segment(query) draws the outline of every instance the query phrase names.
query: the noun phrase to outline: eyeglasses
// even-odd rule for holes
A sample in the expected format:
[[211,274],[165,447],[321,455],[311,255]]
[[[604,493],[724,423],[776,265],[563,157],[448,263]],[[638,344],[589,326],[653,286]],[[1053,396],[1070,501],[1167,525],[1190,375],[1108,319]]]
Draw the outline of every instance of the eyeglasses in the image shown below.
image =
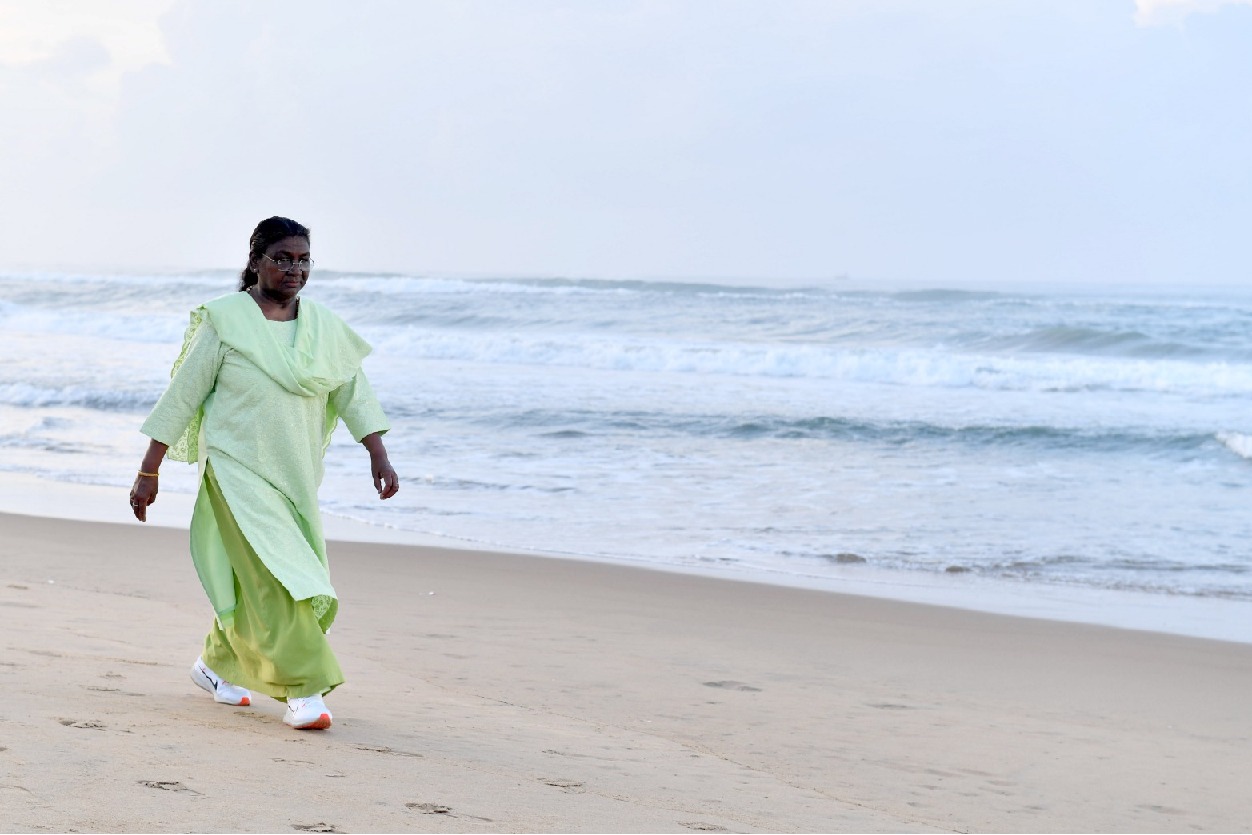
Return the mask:
[[306,272],[312,269],[314,262],[311,258],[304,258],[296,259],[286,256],[282,256],[278,258],[274,258],[264,253],[262,257],[268,259],[284,272],[289,271],[294,267],[301,271]]

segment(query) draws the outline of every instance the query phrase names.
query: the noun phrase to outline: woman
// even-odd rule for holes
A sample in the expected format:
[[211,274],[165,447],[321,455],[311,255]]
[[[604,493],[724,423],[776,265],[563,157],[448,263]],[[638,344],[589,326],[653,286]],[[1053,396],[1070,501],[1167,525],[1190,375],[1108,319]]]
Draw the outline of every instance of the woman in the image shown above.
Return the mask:
[[199,461],[201,478],[191,524],[191,557],[217,616],[190,675],[221,704],[249,705],[251,690],[288,702],[284,722],[297,729],[325,729],[332,721],[322,697],[344,681],[325,636],[339,605],[330,581],[317,497],[326,446],[339,418],[369,453],[374,484],[381,500],[394,496],[399,486],[381,437],[390,427],[360,367],[371,348],[332,312],[299,296],[312,266],[309,229],[288,218],[270,217],[255,228],[239,290],[195,309],[169,386],[140,430],[152,439],[130,493],[133,512],[141,522],[158,494],[158,469],[162,460]]

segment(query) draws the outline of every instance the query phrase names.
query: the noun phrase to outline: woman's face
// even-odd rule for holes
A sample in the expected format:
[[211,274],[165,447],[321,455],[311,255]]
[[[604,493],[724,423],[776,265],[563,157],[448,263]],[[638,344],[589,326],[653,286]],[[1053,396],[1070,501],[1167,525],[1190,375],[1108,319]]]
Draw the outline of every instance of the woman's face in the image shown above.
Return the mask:
[[308,238],[294,236],[282,239],[270,245],[259,258],[254,259],[253,266],[258,275],[258,289],[265,297],[278,301],[289,301],[295,298],[307,282],[311,265]]

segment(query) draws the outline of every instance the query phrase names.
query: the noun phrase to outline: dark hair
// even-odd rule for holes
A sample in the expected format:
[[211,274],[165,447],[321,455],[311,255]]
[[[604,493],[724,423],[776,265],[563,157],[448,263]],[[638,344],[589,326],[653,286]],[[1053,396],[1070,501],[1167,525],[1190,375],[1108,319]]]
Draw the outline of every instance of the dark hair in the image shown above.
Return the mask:
[[241,274],[239,290],[244,291],[258,282],[258,275],[251,265],[254,260],[262,256],[267,248],[274,243],[288,237],[303,237],[310,240],[310,232],[307,227],[289,218],[274,216],[261,221],[252,233],[249,243],[249,260]]

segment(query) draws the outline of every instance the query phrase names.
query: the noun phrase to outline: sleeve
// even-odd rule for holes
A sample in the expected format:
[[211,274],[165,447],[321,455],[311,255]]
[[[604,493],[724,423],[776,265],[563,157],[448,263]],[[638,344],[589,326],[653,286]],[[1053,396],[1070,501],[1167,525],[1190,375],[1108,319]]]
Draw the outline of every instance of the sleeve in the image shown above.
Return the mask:
[[226,349],[211,324],[205,319],[192,336],[174,371],[169,385],[139,430],[150,438],[173,447],[182,437],[197,416],[208,395],[212,392]]
[[371,386],[362,369],[358,370],[355,377],[330,393],[331,404],[348,429],[355,441],[359,442],[368,435],[375,433],[386,433],[390,428],[389,422],[375,396]]

